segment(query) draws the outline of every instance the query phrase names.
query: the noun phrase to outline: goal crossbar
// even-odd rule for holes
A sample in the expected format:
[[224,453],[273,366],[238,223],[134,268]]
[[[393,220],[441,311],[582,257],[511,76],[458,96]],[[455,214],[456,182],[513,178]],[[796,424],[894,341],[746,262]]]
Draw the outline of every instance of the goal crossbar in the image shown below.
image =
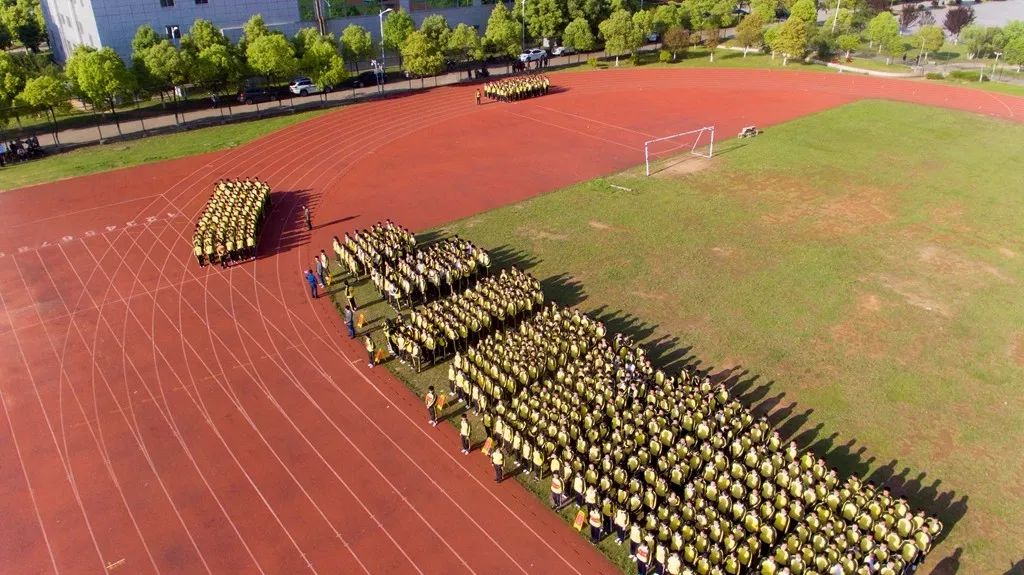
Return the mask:
[[[644,142],[644,150],[646,175],[651,176],[650,161],[650,145],[663,141],[680,138],[692,134],[699,134],[694,140],[689,152],[692,155],[708,158],[712,158],[713,152],[715,127],[712,125],[649,140]],[[706,153],[702,153],[697,149],[703,146],[701,137],[705,132],[709,134],[709,140]]]

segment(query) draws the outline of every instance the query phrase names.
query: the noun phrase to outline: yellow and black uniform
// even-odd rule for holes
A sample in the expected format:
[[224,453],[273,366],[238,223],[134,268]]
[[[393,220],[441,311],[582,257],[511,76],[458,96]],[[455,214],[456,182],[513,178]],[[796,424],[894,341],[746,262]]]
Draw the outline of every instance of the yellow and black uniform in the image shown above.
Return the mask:
[[471,445],[470,445],[472,429],[469,421],[466,415],[464,413],[460,422],[460,437],[462,444],[462,454],[469,454]]

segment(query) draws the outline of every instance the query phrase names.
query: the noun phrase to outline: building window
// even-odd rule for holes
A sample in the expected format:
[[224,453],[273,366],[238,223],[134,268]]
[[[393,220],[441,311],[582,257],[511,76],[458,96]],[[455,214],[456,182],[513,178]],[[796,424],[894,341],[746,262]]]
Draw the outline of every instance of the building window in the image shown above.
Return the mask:
[[165,28],[167,38],[173,40],[181,38],[181,32],[179,26],[175,25],[166,25]]
[[165,8],[168,7],[173,7],[174,5],[174,0],[160,0],[160,5]]
[[207,4],[209,0],[195,0],[195,3],[196,5]]

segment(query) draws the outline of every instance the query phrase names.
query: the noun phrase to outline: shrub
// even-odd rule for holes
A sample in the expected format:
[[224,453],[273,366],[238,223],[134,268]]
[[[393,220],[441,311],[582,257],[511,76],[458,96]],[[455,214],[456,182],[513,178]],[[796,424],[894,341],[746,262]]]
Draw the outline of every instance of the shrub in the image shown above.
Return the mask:
[[598,66],[598,59],[595,57],[589,57],[587,61],[588,65],[589,65],[593,68],[597,68]]
[[942,73],[936,72],[930,72],[925,75],[926,79],[933,80],[939,80],[944,79],[944,75]]
[[638,66],[642,64],[642,60],[640,54],[635,51],[631,54],[630,59],[631,63],[635,66]]
[[659,61],[663,63],[667,63],[672,62],[672,55],[670,51],[663,49],[659,51]]
[[[952,79],[974,82],[979,81],[979,72],[970,70],[954,70],[949,73],[948,77]],[[988,76],[982,76],[981,81],[988,81]]]

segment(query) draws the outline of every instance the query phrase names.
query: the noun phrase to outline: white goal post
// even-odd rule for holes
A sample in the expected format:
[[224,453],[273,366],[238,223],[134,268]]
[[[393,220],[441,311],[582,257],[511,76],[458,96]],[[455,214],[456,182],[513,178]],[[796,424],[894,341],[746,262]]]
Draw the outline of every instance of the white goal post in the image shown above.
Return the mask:
[[[687,138],[677,149],[689,147],[688,152],[692,155],[708,158],[712,158],[715,133],[715,127],[712,125],[650,140],[644,142],[645,167],[647,176],[651,176],[651,158],[650,145],[669,140],[679,139],[693,135],[691,144]],[[707,147],[706,154],[699,149]]]

